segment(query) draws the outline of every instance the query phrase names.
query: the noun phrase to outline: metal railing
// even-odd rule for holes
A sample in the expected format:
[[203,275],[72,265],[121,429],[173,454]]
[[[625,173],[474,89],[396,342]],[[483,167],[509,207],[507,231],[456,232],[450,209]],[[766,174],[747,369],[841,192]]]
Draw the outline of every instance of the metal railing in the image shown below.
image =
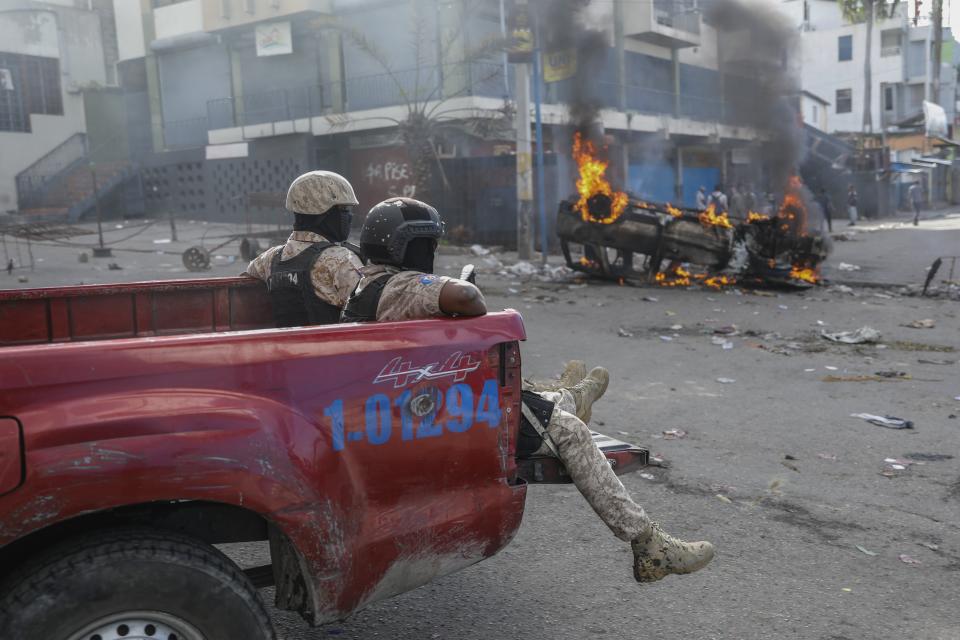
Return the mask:
[[22,209],[36,207],[41,200],[43,196],[56,180],[74,166],[82,162],[87,153],[87,136],[83,133],[75,133],[59,145],[36,161],[17,175],[15,179],[18,197],[18,207]]
[[217,129],[285,121],[339,112],[364,110],[453,97],[468,96],[504,97],[503,67],[496,63],[477,62],[434,66],[352,78],[342,83],[329,83],[289,89],[280,89],[208,101],[206,124],[209,129]]
[[675,0],[654,0],[653,5],[654,18],[657,24],[695,35],[700,35],[700,11],[691,3]]

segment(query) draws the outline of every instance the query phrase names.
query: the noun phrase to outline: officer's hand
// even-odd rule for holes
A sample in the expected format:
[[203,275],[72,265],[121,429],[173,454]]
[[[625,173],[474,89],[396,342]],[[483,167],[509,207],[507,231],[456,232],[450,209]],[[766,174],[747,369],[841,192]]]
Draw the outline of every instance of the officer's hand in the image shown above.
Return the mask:
[[474,264],[468,264],[463,267],[459,279],[463,280],[475,285],[476,283],[476,269]]

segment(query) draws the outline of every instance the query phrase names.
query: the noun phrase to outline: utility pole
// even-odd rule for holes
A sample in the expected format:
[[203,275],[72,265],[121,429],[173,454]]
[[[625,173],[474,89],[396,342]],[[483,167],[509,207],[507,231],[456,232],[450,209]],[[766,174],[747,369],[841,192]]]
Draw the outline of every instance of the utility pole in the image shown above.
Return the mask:
[[112,253],[110,248],[105,247],[104,243],[102,227],[102,213],[100,200],[98,192],[98,184],[95,163],[90,160],[89,165],[91,176],[94,202],[95,206],[98,235],[98,247],[93,248],[93,253],[94,257],[110,257]]
[[931,79],[931,102],[940,104],[940,87],[942,52],[942,32],[943,0],[933,0],[931,17],[932,21],[931,28],[933,41]]
[[531,260],[533,249],[533,174],[531,147],[532,147],[529,116],[530,112],[530,63],[519,63],[514,65],[515,75],[516,117],[516,155],[518,214],[517,221],[517,242],[518,258],[522,260]]

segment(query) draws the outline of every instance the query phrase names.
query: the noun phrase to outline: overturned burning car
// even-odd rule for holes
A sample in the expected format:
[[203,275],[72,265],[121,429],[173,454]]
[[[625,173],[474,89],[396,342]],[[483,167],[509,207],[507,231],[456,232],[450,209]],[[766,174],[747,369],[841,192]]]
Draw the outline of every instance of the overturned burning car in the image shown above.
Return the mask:
[[820,266],[829,254],[829,239],[818,232],[808,232],[806,207],[799,178],[790,178],[780,209],[772,215],[750,212],[746,220],[735,224],[726,214],[711,207],[701,210],[675,207],[668,203],[648,203],[612,189],[604,177],[606,163],[594,157],[592,146],[578,138],[574,142],[574,156],[580,168],[576,194],[559,205],[557,228],[563,254],[569,267],[589,274],[612,279],[641,279],[667,286],[684,286],[697,283],[716,288],[732,283],[782,285],[804,288],[818,283]]

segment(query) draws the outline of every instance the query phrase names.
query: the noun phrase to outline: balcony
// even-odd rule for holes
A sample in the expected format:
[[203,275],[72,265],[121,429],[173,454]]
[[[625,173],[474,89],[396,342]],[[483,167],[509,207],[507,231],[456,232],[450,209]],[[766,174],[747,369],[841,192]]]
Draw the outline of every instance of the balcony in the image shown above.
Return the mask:
[[699,46],[701,42],[700,34],[701,18],[699,10],[688,0],[654,0],[650,2],[624,2],[623,6],[625,35],[648,43],[670,48],[681,48]]
[[[404,105],[413,102],[423,102],[452,97],[482,96],[503,99],[505,92],[502,65],[490,63],[472,63],[447,65],[353,78],[343,83],[332,83],[264,92],[214,100],[207,102],[207,123],[210,130],[276,123],[289,123],[313,117],[349,111],[359,111]],[[278,133],[298,131],[295,124],[278,128]]]
[[332,0],[203,0],[203,23],[205,30],[210,32],[284,18],[288,18],[301,14],[328,15],[332,14]]

